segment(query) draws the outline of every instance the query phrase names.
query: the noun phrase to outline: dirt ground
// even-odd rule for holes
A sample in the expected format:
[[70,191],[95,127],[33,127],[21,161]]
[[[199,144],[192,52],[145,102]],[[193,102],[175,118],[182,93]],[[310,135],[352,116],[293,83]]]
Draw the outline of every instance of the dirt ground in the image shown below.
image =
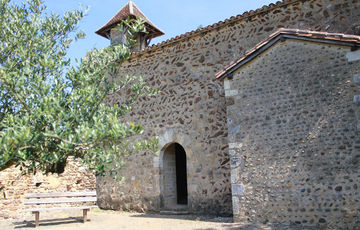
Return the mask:
[[[214,230],[218,229],[231,230],[270,230],[273,228],[259,225],[248,225],[236,223],[232,223],[232,218],[216,217],[209,217],[189,215],[169,215],[147,214],[109,211],[97,210],[93,210],[88,213],[88,220],[85,224],[81,222],[82,216],[82,211],[59,212],[40,213],[40,225],[38,229],[55,230],[76,230],[119,230],[149,230],[153,229],[164,230],[185,230],[189,229],[200,230]],[[23,220],[10,220],[0,221],[0,230],[19,229],[34,229],[34,217],[30,215]]]

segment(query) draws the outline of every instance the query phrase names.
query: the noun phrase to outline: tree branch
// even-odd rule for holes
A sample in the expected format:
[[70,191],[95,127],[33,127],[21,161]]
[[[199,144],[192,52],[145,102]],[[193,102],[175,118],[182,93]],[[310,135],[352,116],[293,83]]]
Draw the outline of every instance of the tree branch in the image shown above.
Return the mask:
[[0,171],[4,170],[12,166],[17,163],[17,160],[10,160],[4,163],[5,164],[0,164]]

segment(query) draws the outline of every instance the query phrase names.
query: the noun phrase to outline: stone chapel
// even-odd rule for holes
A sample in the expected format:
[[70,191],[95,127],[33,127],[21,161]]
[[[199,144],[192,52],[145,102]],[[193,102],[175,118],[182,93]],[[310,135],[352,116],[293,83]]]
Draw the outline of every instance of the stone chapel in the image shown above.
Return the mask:
[[[164,33],[149,20],[131,0],[96,33],[110,40],[112,46],[123,39],[115,29],[119,21],[127,17],[139,17],[144,19],[148,34],[139,34],[137,38],[138,44],[131,59],[121,64],[122,74],[142,75],[152,87],[160,90],[160,94],[149,98],[142,98],[128,117],[144,125],[144,135],[160,137],[158,155],[143,152],[128,157],[125,169],[120,172],[126,178],[123,184],[116,183],[110,179],[96,178],[100,204],[101,208],[145,211],[207,213],[222,215],[233,215],[236,222],[287,223],[306,226],[355,227],[360,225],[360,183],[360,98],[359,94],[360,74],[360,0],[284,0],[175,37],[155,45],[148,46],[150,40]],[[125,95],[115,95],[111,99],[114,104]]]
[[[360,0],[283,0],[227,19],[150,46],[151,39],[163,35],[163,31],[153,24],[131,0],[95,33],[110,40],[110,45],[115,45],[124,40],[125,35],[115,28],[122,19],[139,17],[144,20],[148,33],[136,36],[137,43],[130,60],[120,64],[121,75],[143,75],[149,85],[161,92],[157,95],[140,99],[136,108],[125,118],[143,125],[145,137],[159,137],[159,152],[155,155],[148,152],[140,152],[127,157],[125,166],[119,173],[125,177],[124,183],[101,177],[96,178],[99,206],[104,209],[132,210],[144,212],[210,214],[233,216],[235,222],[274,224],[284,223],[305,228],[359,229],[360,221]],[[110,98],[110,103],[118,103],[125,95],[118,94]]]

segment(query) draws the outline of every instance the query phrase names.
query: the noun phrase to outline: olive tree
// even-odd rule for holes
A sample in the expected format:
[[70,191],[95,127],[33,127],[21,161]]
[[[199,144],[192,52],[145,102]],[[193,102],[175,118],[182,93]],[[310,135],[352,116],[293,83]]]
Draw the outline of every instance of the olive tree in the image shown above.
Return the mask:
[[[33,173],[40,171],[45,173],[54,172],[59,173],[63,172],[68,158],[72,156],[87,165],[99,175],[116,172],[122,163],[123,156],[137,150],[155,150],[156,140],[143,140],[138,138],[142,131],[141,125],[128,121],[124,121],[123,116],[132,108],[138,97],[154,93],[154,90],[147,86],[142,77],[127,76],[120,79],[114,77],[120,75],[119,63],[130,57],[130,47],[135,42],[131,38],[124,44],[113,46],[100,50],[93,50],[84,57],[77,66],[71,66],[70,60],[66,56],[68,48],[76,39],[84,36],[83,32],[77,32],[77,25],[84,15],[84,11],[78,10],[67,12],[62,16],[46,13],[46,8],[41,0],[32,0],[18,5],[8,0],[0,0],[0,139],[0,171],[16,164],[26,173]],[[131,35],[145,30],[144,24],[139,20],[126,20],[119,28],[129,27],[125,32]],[[107,99],[112,94],[123,95],[126,99],[122,103],[110,104]]]

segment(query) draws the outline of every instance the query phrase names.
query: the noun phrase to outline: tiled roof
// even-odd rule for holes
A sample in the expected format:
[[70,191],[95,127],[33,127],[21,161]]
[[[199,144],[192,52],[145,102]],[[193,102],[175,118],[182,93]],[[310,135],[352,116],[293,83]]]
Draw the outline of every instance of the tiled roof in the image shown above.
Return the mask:
[[144,52],[149,52],[158,48],[164,47],[165,46],[188,38],[200,34],[216,29],[243,19],[247,19],[252,17],[258,14],[265,13],[266,13],[274,9],[281,7],[286,7],[291,4],[298,2],[307,1],[305,0],[280,0],[282,1],[278,1],[274,4],[272,3],[268,5],[265,5],[259,9],[247,11],[243,13],[236,16],[233,16],[223,21],[220,21],[209,26],[188,32],[174,37],[167,40],[151,46],[145,48],[134,53],[132,54],[140,54]]
[[245,56],[241,58],[236,61],[231,63],[227,66],[221,71],[216,74],[216,78],[220,79],[230,74],[237,69],[251,60],[271,46],[279,40],[288,38],[292,39],[296,39],[313,41],[322,42],[360,47],[360,36],[354,35],[350,35],[338,33],[333,33],[313,31],[306,30],[292,29],[285,29],[283,28],[272,34],[266,39],[258,44],[250,50],[246,52]]
[[103,26],[98,30],[95,33],[108,39],[107,34],[110,29],[114,27],[118,24],[123,20],[129,17],[131,18],[135,18],[137,17],[142,19],[145,20],[145,24],[147,29],[149,38],[154,38],[159,36],[164,35],[164,32],[162,31],[153,24],[141,11],[134,3],[130,0],[125,6],[116,13],[114,17],[113,17]]

